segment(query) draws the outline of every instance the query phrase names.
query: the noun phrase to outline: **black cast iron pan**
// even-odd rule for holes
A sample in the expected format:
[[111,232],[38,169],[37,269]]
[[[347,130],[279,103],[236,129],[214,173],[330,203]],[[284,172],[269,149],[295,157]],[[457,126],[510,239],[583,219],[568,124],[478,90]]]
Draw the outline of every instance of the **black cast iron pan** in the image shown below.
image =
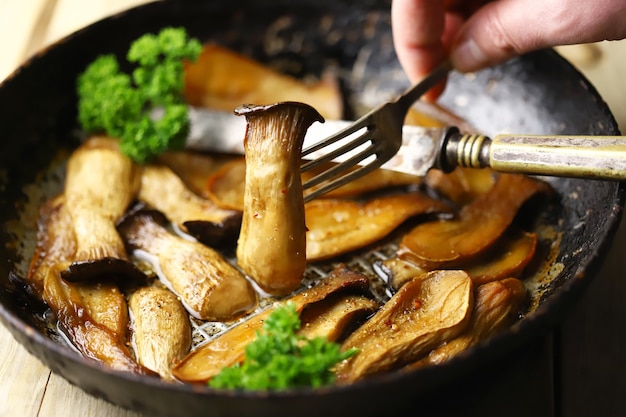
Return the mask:
[[[388,415],[405,410],[418,411],[416,404],[451,381],[477,369],[535,337],[546,333],[566,313],[598,269],[614,235],[622,213],[624,187],[621,183],[562,179],[550,179],[558,194],[556,209],[545,217],[563,236],[549,279],[534,289],[537,308],[509,330],[445,364],[406,374],[388,374],[349,386],[270,393],[220,393],[204,387],[170,384],[149,378],[113,371],[84,359],[57,340],[41,325],[42,319],[9,279],[13,275],[24,275],[33,252],[36,207],[58,190],[41,188],[42,173],[51,166],[63,166],[59,151],[69,151],[78,144],[74,87],[77,74],[99,54],[112,52],[121,56],[131,41],[146,32],[155,32],[165,26],[185,26],[191,34],[205,41],[214,41],[298,76],[319,75],[324,68],[336,67],[346,93],[348,110],[345,117],[353,117],[358,107],[375,105],[406,88],[408,84],[394,54],[390,30],[389,1],[305,0],[296,3],[289,0],[241,0],[237,2],[161,2],[149,4],[103,20],[67,38],[30,60],[0,86],[0,214],[2,247],[0,251],[0,317],[18,341],[54,371],[92,395],[153,416],[275,416]],[[543,134],[619,134],[608,108],[591,85],[565,61],[551,51],[542,51],[519,58],[497,67],[466,76],[453,74],[441,102],[487,135],[504,131]]]

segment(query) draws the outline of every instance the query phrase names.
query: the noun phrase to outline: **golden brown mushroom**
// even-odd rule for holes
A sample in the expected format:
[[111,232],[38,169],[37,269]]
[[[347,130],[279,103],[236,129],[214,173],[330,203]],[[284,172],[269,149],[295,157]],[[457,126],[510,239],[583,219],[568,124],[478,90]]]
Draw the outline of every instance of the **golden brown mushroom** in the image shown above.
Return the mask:
[[159,212],[142,210],[125,219],[119,228],[127,243],[133,250],[140,250],[149,255],[148,259],[160,273],[161,278],[181,299],[188,311],[197,318],[205,320],[229,320],[249,312],[256,306],[257,296],[249,281],[218,252],[199,242],[185,239],[168,231],[165,226],[166,220]]
[[170,291],[157,285],[143,287],[132,293],[129,299],[129,306],[132,318],[133,339],[138,362],[157,373],[165,380],[174,380],[170,369],[190,351],[192,340],[192,332],[188,314],[180,302],[177,296]]
[[514,278],[508,278],[498,281],[493,281],[480,286],[476,289],[475,302],[475,308],[469,325],[461,334],[432,351],[424,358],[403,368],[407,371],[429,365],[443,363],[456,355],[499,331],[513,321],[519,309],[526,298],[526,290],[523,283],[519,280]]
[[63,278],[73,281],[87,281],[103,276],[110,276],[114,277],[127,276],[133,279],[143,279],[142,275],[128,259],[124,244],[116,229],[116,223],[124,214],[135,198],[139,189],[139,167],[119,151],[118,140],[105,137],[92,137],[78,148],[69,158],[66,171],[65,192],[66,207],[72,220],[72,228],[76,242],[76,248],[71,265],[61,273]]
[[211,200],[200,196],[191,191],[177,174],[165,165],[152,164],[144,167],[141,177],[141,185],[138,196],[139,200],[160,211],[174,224],[182,231],[191,235],[204,243],[213,247],[218,247],[235,241],[237,232],[240,226],[241,216],[239,212],[220,208]]
[[[241,362],[244,358],[245,347],[255,339],[255,332],[261,329],[264,321],[271,313],[275,307],[271,307],[232,328],[220,336],[208,342],[189,354],[181,363],[174,368],[173,373],[181,381],[198,383],[205,382],[219,373],[222,368]],[[350,270],[340,264],[329,276],[310,289],[305,290],[289,298],[296,306],[296,311],[300,312],[307,306],[320,301],[332,294],[345,291],[363,291],[368,287],[369,281],[364,275]]]
[[443,342],[454,337],[464,330],[469,322],[473,306],[473,292],[471,278],[463,271],[451,270],[449,271],[433,271],[423,278],[417,278],[403,286],[379,311],[362,326],[349,336],[342,344],[342,350],[358,348],[357,354],[343,362],[339,363],[336,368],[338,382],[346,383],[367,377],[380,372],[396,369],[419,358]]
[[235,113],[246,116],[247,125],[244,143],[246,161],[244,206],[241,230],[237,246],[237,263],[263,290],[272,295],[286,295],[295,290],[301,282],[306,265],[306,232],[303,193],[300,170],[302,144],[308,127],[316,121],[324,122],[316,110],[306,104],[290,102],[264,106],[244,106],[237,108]]
[[486,193],[462,208],[457,219],[421,223],[404,236],[401,243],[404,258],[426,269],[447,268],[454,268],[488,250],[506,231],[522,205],[532,197],[540,193],[549,193],[551,189],[547,183],[520,174],[499,174],[493,187]]

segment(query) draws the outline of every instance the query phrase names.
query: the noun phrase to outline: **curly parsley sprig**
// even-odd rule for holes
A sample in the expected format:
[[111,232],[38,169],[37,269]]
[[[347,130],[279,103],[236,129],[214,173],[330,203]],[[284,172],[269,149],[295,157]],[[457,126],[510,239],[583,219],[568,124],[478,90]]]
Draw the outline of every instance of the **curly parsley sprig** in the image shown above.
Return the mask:
[[317,387],[332,384],[336,378],[331,368],[337,363],[354,355],[358,351],[354,349],[342,352],[339,345],[321,337],[309,339],[296,333],[302,325],[294,303],[286,303],[271,313],[265,322],[261,331],[257,331],[257,338],[246,347],[244,362],[225,368],[216,376],[209,381],[209,386],[216,388],[256,390],[277,390],[302,387]]
[[[120,150],[137,162],[144,163],[168,149],[179,149],[184,146],[190,125],[186,104],[183,96],[184,80],[184,60],[196,61],[202,49],[201,43],[196,39],[188,38],[184,28],[165,28],[156,35],[150,34],[144,35],[132,43],[126,57],[128,61],[137,66],[130,75],[121,71],[119,63],[114,55],[102,55],[95,59],[78,78],[77,85],[79,99],[78,106],[78,120],[86,132],[102,132],[120,139]],[[154,116],[157,109],[161,110],[160,115]]]

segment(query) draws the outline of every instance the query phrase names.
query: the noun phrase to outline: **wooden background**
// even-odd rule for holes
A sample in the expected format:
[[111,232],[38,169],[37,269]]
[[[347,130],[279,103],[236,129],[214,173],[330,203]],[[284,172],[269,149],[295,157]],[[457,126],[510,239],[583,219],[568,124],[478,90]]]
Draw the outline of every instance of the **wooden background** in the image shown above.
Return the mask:
[[[626,227],[622,226],[615,244],[599,277],[594,281],[582,300],[562,325],[542,343],[539,349],[545,357],[534,362],[534,368],[550,366],[541,376],[552,378],[552,404],[548,404],[549,414],[568,417],[589,416],[617,417],[626,415],[626,289],[624,273],[626,269]],[[0,326],[0,352],[4,352],[0,364],[0,416],[49,417],[73,415],[95,417],[142,417],[137,413],[128,411],[89,396],[50,371],[21,347],[4,328]],[[0,80],[9,74],[25,59],[42,47],[102,17],[151,0],[0,0]],[[596,87],[614,112],[622,131],[626,131],[626,41],[562,47],[557,49],[584,73]],[[527,404],[514,415],[541,415],[530,398],[517,402]],[[521,382],[528,383],[529,376],[503,375],[514,388],[518,376]],[[493,412],[486,411],[486,415],[504,415],[492,406]]]

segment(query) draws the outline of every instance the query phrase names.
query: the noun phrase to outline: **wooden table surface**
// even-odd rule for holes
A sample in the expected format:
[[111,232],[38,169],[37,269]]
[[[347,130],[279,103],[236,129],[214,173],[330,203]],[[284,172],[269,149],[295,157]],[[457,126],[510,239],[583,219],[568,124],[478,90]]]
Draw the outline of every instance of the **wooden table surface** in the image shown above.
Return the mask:
[[[626,255],[626,225],[619,232],[614,246],[603,269],[577,306],[562,325],[544,340],[538,341],[533,348],[539,354],[532,354],[513,366],[511,372],[539,370],[542,377],[554,378],[547,386],[553,391],[552,404],[537,402],[542,409],[533,412],[533,400],[528,398],[517,400],[517,404],[526,403],[527,415],[550,415],[570,417],[587,416],[626,416],[626,319]],[[138,413],[125,410],[88,395],[51,372],[14,340],[8,331],[0,326],[0,351],[4,353],[0,363],[0,416],[41,417],[68,416],[111,417],[132,416],[141,417]],[[0,80],[12,72],[22,61],[42,47],[102,17],[150,0],[0,0]],[[596,87],[614,112],[622,131],[626,131],[626,41],[562,47],[557,49],[584,73]],[[507,383],[492,387],[495,395],[506,395],[509,385],[515,390],[516,373],[498,376]],[[532,380],[532,375],[525,375],[526,380]]]

